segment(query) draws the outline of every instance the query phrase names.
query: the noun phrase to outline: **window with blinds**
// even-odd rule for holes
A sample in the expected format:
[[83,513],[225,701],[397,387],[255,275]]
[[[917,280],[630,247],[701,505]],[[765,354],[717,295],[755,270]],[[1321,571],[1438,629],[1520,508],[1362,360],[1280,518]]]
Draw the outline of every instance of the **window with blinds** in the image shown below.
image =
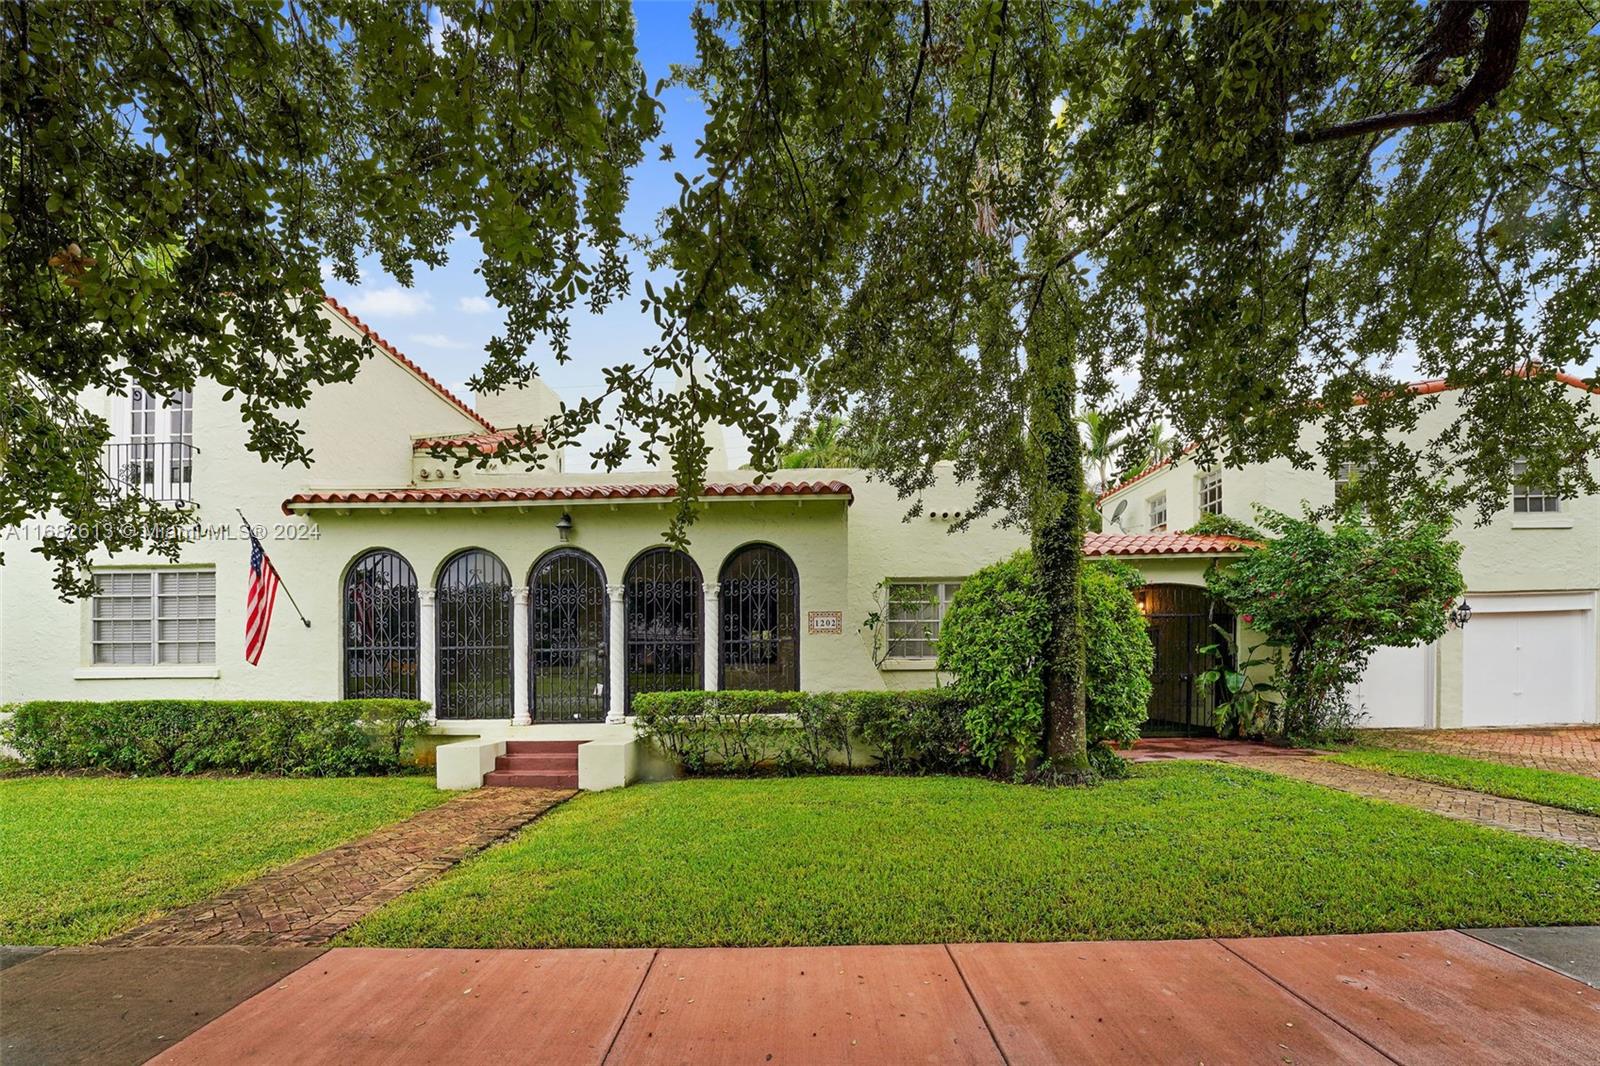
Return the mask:
[[204,570],[101,571],[96,573],[96,590],[92,604],[94,663],[109,665],[200,664],[215,663],[215,571]]

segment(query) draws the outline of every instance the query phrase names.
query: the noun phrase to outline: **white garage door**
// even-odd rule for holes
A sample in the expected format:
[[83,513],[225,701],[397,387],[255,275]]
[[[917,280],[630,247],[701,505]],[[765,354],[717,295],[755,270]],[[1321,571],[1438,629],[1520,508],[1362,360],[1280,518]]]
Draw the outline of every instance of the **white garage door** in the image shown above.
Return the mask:
[[1474,613],[1463,633],[1463,726],[1529,725],[1594,721],[1595,630],[1592,594],[1567,595],[1472,597]]
[[1351,709],[1359,714],[1355,724],[1364,728],[1423,728],[1429,726],[1432,697],[1431,676],[1435,653],[1435,645],[1410,647],[1385,647],[1375,652],[1362,679],[1349,693]]

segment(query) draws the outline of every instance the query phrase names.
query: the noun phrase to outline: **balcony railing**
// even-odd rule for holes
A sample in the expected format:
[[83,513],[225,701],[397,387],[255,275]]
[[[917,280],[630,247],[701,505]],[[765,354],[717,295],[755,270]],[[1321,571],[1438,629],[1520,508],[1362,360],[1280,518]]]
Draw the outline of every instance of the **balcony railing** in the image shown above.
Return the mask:
[[111,443],[105,447],[102,460],[104,472],[116,492],[140,495],[152,501],[180,504],[193,503],[193,474],[194,458],[200,450],[189,444],[176,442]]

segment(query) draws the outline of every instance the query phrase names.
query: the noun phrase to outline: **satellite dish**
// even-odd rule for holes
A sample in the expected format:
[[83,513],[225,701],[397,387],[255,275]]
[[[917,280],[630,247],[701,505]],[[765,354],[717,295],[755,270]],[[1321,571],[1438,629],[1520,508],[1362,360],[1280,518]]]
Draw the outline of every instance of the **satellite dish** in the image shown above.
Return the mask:
[[1125,531],[1121,521],[1122,517],[1126,510],[1128,501],[1125,499],[1118,502],[1109,521],[1120,530]]

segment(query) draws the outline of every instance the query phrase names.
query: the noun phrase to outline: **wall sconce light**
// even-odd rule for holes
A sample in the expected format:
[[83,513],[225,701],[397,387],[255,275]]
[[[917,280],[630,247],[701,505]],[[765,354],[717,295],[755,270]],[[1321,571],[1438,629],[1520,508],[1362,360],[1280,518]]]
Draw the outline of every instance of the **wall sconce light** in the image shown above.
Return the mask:
[[1456,628],[1463,628],[1470,620],[1473,612],[1471,606],[1467,601],[1464,594],[1462,600],[1452,608],[1449,614],[1449,623]]
[[569,513],[563,513],[555,524],[560,543],[565,543],[569,542],[574,523]]

